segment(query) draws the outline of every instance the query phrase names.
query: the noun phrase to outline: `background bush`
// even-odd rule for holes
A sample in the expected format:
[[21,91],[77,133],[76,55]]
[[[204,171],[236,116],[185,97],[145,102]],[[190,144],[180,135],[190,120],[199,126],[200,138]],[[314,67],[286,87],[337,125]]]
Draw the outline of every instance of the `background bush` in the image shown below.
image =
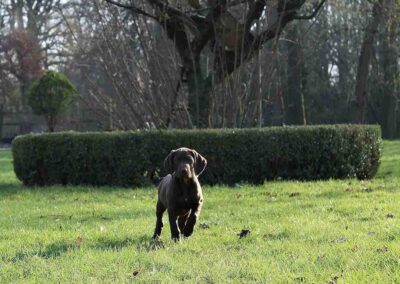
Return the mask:
[[377,171],[380,155],[380,130],[379,126],[339,125],[334,126],[279,127],[256,129],[192,130],[118,132],[100,133],[76,133],[72,132],[24,135],[16,138],[13,143],[14,167],[17,177],[27,185],[74,184],[108,185],[119,186],[139,186],[147,183],[146,173],[152,169],[161,169],[161,175],[165,174],[162,168],[163,161],[170,150],[183,146],[194,148],[208,159],[208,168],[200,179],[203,184],[225,183],[230,184],[241,182],[259,183],[276,178],[305,180],[356,177],[361,179],[372,178]]
[[29,104],[36,115],[43,115],[47,123],[48,128],[50,132],[53,132],[57,123],[57,119],[60,114],[68,109],[68,108],[77,98],[77,92],[75,88],[66,76],[61,73],[50,71],[46,71],[40,78],[34,81],[29,91],[28,98]]

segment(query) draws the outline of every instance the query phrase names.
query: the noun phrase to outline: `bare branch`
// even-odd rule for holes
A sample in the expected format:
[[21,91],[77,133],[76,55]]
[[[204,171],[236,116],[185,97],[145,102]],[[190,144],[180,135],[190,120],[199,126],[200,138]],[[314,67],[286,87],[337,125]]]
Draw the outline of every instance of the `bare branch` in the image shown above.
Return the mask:
[[327,0],[322,0],[317,6],[312,14],[308,15],[296,15],[292,18],[294,19],[301,20],[308,20],[312,19],[316,16],[319,11],[323,6],[326,1]]
[[211,37],[213,37],[215,30],[215,26],[214,28],[215,23],[221,15],[222,14],[223,14],[227,7],[227,2],[229,2],[225,0],[221,0],[217,5],[215,5],[213,9],[209,14],[206,19],[207,24],[203,32],[197,37],[193,40],[193,51],[195,54],[200,52],[207,43]]
[[157,19],[156,17],[135,6],[123,4],[112,0],[104,0],[110,4],[123,8],[132,10],[134,12],[151,18],[156,19]]

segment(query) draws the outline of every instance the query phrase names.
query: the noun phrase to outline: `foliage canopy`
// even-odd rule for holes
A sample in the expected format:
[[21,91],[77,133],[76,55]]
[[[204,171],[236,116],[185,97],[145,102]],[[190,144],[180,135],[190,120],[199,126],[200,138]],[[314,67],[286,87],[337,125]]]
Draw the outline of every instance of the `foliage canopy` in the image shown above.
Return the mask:
[[38,115],[44,115],[45,117],[50,131],[53,132],[56,123],[56,119],[59,114],[67,110],[69,106],[73,103],[77,96],[77,92],[75,88],[66,76],[61,73],[50,71],[46,71],[45,74],[34,82],[31,87],[29,93],[28,101],[34,113]]

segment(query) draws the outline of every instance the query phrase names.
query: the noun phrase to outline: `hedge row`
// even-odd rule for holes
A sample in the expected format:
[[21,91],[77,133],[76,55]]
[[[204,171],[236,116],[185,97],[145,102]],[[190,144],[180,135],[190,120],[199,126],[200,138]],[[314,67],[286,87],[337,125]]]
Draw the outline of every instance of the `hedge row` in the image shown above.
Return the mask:
[[203,184],[232,184],[240,182],[258,183],[276,178],[306,180],[356,177],[360,179],[372,178],[377,171],[380,155],[380,128],[376,126],[346,125],[332,126],[278,127],[256,129],[190,130],[90,133],[80,133],[70,132],[46,134],[31,134],[17,137],[14,141],[12,148],[14,160],[14,167],[17,177],[27,185],[78,184],[124,186],[140,186],[149,183],[145,173],[153,169],[159,169],[161,175],[165,174],[162,168],[163,161],[170,150],[183,146],[195,149],[208,160],[208,167],[200,179]]

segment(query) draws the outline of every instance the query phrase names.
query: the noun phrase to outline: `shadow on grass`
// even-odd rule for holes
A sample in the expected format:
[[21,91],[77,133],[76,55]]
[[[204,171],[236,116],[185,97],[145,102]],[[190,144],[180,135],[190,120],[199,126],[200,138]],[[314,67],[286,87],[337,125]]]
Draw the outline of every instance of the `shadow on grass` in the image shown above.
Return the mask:
[[46,259],[57,258],[68,252],[81,248],[83,249],[88,248],[90,249],[107,251],[108,250],[119,251],[127,247],[132,247],[139,251],[147,251],[147,252],[159,249],[166,247],[165,246],[162,240],[152,240],[149,235],[143,235],[135,239],[127,237],[122,239],[106,238],[100,238],[85,245],[86,240],[82,239],[74,242],[64,242],[66,241],[52,243],[40,249],[32,251],[20,251],[14,254],[16,255],[10,257],[4,256],[1,259],[6,262],[11,262],[13,263],[26,260],[35,257]]
[[376,178],[388,179],[391,178],[400,177],[400,171],[399,167],[400,161],[400,157],[399,159],[387,160],[382,161],[382,164],[381,164],[375,177]]
[[95,243],[91,245],[91,248],[101,250],[114,250],[118,251],[125,247],[133,246],[138,240],[131,238],[116,239],[112,238],[98,238]]
[[0,196],[4,196],[16,194],[24,190],[24,186],[20,183],[17,182],[13,183],[0,183]]
[[133,191],[143,189],[149,192],[156,191],[156,187],[135,188],[131,187],[119,187],[99,186],[99,187],[87,185],[83,185],[77,186],[73,185],[69,185],[61,186],[63,185],[47,186],[26,186],[21,183],[17,181],[14,183],[0,183],[0,197],[12,195],[21,193],[26,192],[37,192],[45,194],[50,193],[76,193],[99,192],[103,193],[112,192],[122,192]]
[[387,189],[385,188],[379,187],[375,185],[369,185],[367,186],[347,187],[347,188],[332,190],[328,190],[324,192],[319,193],[315,195],[315,198],[330,199],[337,199],[345,197],[346,198],[350,197],[354,198],[358,198],[362,196],[363,195],[368,195],[378,191],[387,191]]
[[150,251],[160,249],[165,247],[164,243],[161,239],[154,240],[147,235],[143,235],[135,239],[131,238],[116,239],[112,238],[101,238],[96,241],[97,242],[90,247],[92,248],[102,250],[114,250],[118,251],[126,247],[133,247],[140,251]]
[[[88,224],[95,224],[100,225],[121,220],[133,220],[134,218],[141,217],[153,216],[153,206],[149,207],[137,208],[134,209],[130,208],[122,208],[113,210],[113,212],[101,212],[99,213],[95,211],[82,211],[74,212],[68,211],[68,213],[61,212],[57,214],[45,214],[35,215],[32,217],[35,217],[51,223],[55,221],[59,222],[60,225],[65,224],[69,222],[75,223],[76,222]],[[84,204],[82,200],[80,204]]]
[[36,251],[21,251],[16,253],[13,257],[3,259],[6,261],[14,263],[14,262],[21,261],[34,257],[37,257],[47,259],[60,257],[62,254],[77,247],[77,245],[74,245],[70,243],[62,242],[57,242],[47,245],[47,246]]
[[285,231],[281,231],[283,232],[273,233],[269,233],[264,235],[263,238],[266,240],[276,240],[280,241],[285,240],[290,238],[290,236],[289,232]]

